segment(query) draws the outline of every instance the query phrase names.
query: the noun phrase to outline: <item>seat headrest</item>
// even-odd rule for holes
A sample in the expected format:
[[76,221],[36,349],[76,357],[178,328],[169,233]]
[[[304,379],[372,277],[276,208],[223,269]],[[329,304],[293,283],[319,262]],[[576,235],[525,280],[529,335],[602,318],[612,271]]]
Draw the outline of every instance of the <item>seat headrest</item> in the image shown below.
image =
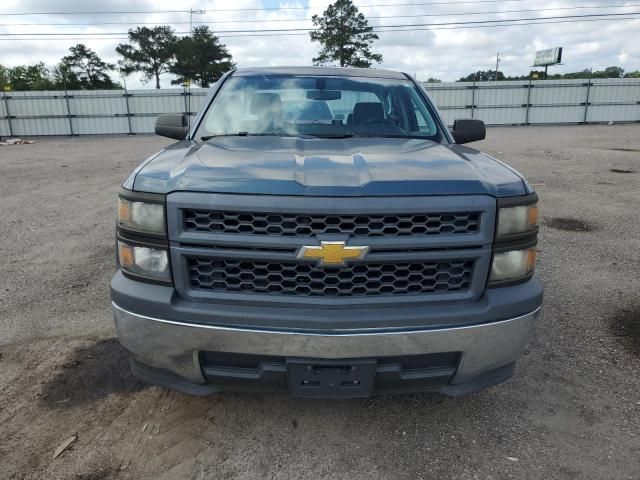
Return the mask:
[[250,113],[255,115],[276,114],[276,115],[282,113],[282,104],[280,96],[275,93],[255,93],[252,98],[250,108]]
[[369,120],[373,120],[384,119],[384,113],[382,104],[378,102],[360,102],[355,104],[353,112],[352,120],[353,124],[361,124]]

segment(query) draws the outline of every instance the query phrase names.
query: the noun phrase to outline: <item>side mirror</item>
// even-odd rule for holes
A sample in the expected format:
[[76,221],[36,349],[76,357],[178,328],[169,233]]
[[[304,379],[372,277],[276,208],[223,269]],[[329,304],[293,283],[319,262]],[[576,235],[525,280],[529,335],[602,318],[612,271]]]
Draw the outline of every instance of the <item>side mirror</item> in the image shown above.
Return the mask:
[[188,122],[186,116],[182,114],[162,114],[157,117],[155,128],[155,134],[179,140],[185,139],[189,130]]
[[452,133],[457,144],[462,144],[482,140],[486,138],[486,128],[483,121],[474,119],[458,119],[454,121]]

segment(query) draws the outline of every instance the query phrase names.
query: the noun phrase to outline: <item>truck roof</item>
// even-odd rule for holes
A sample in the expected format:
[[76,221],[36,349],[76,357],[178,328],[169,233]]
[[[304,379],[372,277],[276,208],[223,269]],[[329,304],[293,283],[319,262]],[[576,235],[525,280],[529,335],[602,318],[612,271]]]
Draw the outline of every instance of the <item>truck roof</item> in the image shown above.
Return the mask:
[[375,78],[400,79],[407,79],[406,75],[400,72],[388,70],[380,69],[345,67],[292,66],[284,66],[280,67],[261,67],[238,69],[232,75],[237,76],[272,75],[301,75],[324,76],[349,76]]

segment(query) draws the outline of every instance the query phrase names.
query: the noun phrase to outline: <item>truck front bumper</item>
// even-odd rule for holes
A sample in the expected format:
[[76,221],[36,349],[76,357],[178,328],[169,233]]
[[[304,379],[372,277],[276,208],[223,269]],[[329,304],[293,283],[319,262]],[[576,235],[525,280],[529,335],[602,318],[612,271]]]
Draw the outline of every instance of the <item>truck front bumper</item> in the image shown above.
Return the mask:
[[[380,359],[397,358],[397,365],[384,364],[375,371],[376,382],[370,392],[431,390],[454,396],[466,394],[506,380],[512,375],[515,361],[525,349],[540,313],[540,306],[527,313],[503,320],[442,328],[383,329],[378,330],[329,333],[320,333],[259,328],[236,328],[156,318],[129,311],[113,302],[113,309],[118,336],[123,346],[132,353],[132,371],[146,381],[192,394],[207,394],[226,389],[247,389],[288,391],[293,394],[287,365],[292,359],[297,362],[304,361],[310,371],[313,365],[323,365],[330,362],[347,365],[356,365],[365,360],[380,364]],[[410,371],[402,367],[405,358],[425,358],[425,354],[445,364]],[[237,365],[205,365],[207,353],[218,359],[222,354],[239,360]],[[257,361],[255,366],[247,365],[247,359]],[[451,355],[456,355],[455,365],[451,364]]]

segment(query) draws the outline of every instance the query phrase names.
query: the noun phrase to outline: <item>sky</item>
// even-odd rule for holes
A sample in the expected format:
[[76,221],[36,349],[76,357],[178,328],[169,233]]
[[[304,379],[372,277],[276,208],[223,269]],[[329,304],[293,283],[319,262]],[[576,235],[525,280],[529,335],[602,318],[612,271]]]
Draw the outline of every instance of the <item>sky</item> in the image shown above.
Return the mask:
[[[507,75],[523,75],[530,71],[535,50],[563,46],[563,65],[550,67],[550,72],[559,73],[617,65],[628,71],[640,70],[640,0],[623,1],[609,0],[481,0],[354,0],[372,26],[424,24],[380,33],[373,49],[383,55],[383,62],[377,67],[405,71],[422,80],[432,77],[451,82],[473,71],[495,69],[496,53],[500,54],[500,70]],[[312,28],[311,15],[322,13],[331,2],[327,0],[181,0],[104,0],[97,2],[82,0],[3,0],[0,5],[0,64],[7,66],[43,62],[51,68],[67,53],[70,46],[83,43],[97,52],[105,61],[116,63],[118,58],[114,47],[125,41],[126,31],[142,23],[171,25],[178,33],[189,33],[189,8],[206,12],[193,14],[194,25],[206,22],[227,46],[239,68],[256,66],[311,65],[319,49],[304,32],[293,35],[274,35],[266,30]],[[450,23],[528,18],[555,17],[571,15],[627,14],[636,12],[635,19],[622,20],[620,16],[601,21],[508,26],[489,28],[463,28]],[[135,73],[125,78],[129,88],[153,88],[153,83],[143,83],[140,75]],[[257,31],[271,36],[245,36],[237,30]],[[162,78],[162,87],[169,87],[170,76]],[[6,15],[12,13],[47,13],[43,15]],[[118,23],[107,25],[87,25],[93,23]],[[108,33],[117,33],[107,38],[103,37]]]

